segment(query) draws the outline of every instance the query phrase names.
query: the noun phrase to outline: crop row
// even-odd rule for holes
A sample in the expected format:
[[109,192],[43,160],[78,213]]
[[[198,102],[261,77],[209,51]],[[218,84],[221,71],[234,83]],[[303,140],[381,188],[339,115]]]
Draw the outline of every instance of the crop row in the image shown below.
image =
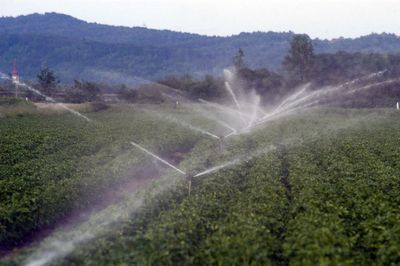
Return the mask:
[[[400,216],[400,181],[398,176],[400,153],[396,147],[400,137],[400,126],[395,115],[385,115],[378,119],[351,119],[341,124],[336,122],[344,119],[349,114],[335,114],[288,120],[273,124],[267,129],[228,144],[224,157],[237,153],[249,152],[269,143],[276,147],[270,151],[244,161],[238,166],[209,175],[195,181],[191,196],[187,197],[184,183],[170,191],[160,195],[150,204],[142,208],[130,222],[121,225],[120,230],[116,230],[95,240],[62,261],[66,265],[122,264],[169,265],[311,265],[399,264],[400,256],[399,220]],[[194,149],[192,156],[204,156],[218,160],[206,144]],[[332,122],[327,124],[323,117]]]
[[[136,178],[128,171],[147,159],[128,143],[133,140],[139,142],[161,154],[173,152],[179,147],[186,150],[193,146],[198,136],[192,134],[186,130],[167,122],[156,120],[136,110],[113,110],[94,114],[92,118],[96,122],[86,123],[73,116],[64,114],[56,115],[27,115],[23,117],[1,118],[0,131],[0,246],[19,245],[28,236],[34,232],[51,226],[70,215],[71,211],[83,210],[102,200],[107,191],[131,178]],[[170,134],[171,129],[175,134]]]

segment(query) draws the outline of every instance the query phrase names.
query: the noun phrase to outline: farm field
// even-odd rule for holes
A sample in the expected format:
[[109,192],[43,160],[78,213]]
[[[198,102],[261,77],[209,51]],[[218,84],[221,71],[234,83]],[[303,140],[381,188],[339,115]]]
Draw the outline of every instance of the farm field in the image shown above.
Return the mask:
[[[96,122],[90,123],[67,114],[52,114],[30,113],[2,118],[0,125],[0,184],[1,190],[0,241],[2,247],[17,245],[33,231],[52,225],[57,221],[66,217],[72,209],[76,210],[87,208],[107,196],[111,197],[118,196],[105,194],[105,190],[110,190],[110,186],[117,188],[121,182],[125,182],[131,173],[135,172],[135,166],[144,162],[132,148],[128,141],[134,140],[155,146],[159,140],[157,147],[157,152],[174,154],[176,147],[177,151],[190,149],[196,141],[196,135],[191,134],[171,123],[161,123],[139,112],[123,112],[119,109],[92,116]],[[175,134],[167,134],[168,130],[173,130]]]
[[[360,109],[314,108],[273,120],[249,132],[226,139],[222,150],[217,140],[176,122],[187,121],[210,132],[218,132],[218,124],[195,113],[194,108],[183,107],[135,105],[119,107],[89,114],[90,124],[66,113],[27,113],[0,118],[0,233],[0,242],[5,251],[17,247],[0,260],[0,265],[37,265],[38,259],[46,259],[54,265],[341,265],[395,265],[400,263],[400,186],[399,167],[400,151],[397,147],[400,139],[399,112],[387,109]],[[216,171],[193,178],[190,196],[185,176],[164,166],[131,145],[130,141],[137,142],[183,170],[194,174],[215,167]],[[62,230],[53,230],[39,243],[34,241],[43,230],[55,228],[78,213],[92,209],[84,219],[79,219]],[[165,113],[173,115],[176,120],[162,118]]]
[[400,63],[400,6],[392,0],[370,1],[311,1],[173,1],[150,0],[146,1],[40,1],[8,1],[0,11],[0,266],[242,266],[391,266],[400,265]]

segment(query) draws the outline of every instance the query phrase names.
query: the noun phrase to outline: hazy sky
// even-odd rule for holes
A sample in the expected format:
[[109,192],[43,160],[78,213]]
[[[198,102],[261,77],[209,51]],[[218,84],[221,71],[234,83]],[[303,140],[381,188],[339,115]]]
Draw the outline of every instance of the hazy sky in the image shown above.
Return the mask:
[[213,35],[227,35],[236,34],[243,31],[292,31],[300,33],[307,33],[313,37],[327,38],[346,37],[354,37],[374,32],[378,33],[385,32],[400,34],[400,0],[270,0],[129,0],[0,0],[0,16],[13,16],[37,12],[42,13],[51,11],[68,14],[87,21],[116,25],[133,26],[141,26],[145,24],[148,28],[167,29]]

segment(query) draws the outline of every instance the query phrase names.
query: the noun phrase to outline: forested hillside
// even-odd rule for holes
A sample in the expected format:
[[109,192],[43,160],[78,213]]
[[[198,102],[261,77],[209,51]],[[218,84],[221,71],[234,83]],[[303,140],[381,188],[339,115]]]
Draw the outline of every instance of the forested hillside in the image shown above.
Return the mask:
[[[66,15],[50,13],[43,15],[36,14],[14,18],[6,17],[0,19],[0,69],[4,72],[9,71],[12,59],[16,59],[22,76],[29,79],[34,77],[42,65],[47,65],[53,68],[60,76],[62,81],[67,82],[75,78],[103,80],[114,80],[120,82],[132,81],[133,76],[151,79],[163,77],[167,75],[187,73],[199,76],[209,73],[219,73],[222,69],[230,64],[232,55],[240,48],[245,51],[249,67],[260,68],[278,69],[286,53],[294,33],[290,32],[283,33],[267,32],[242,33],[238,35],[223,37],[214,37],[163,30],[157,30],[140,27],[117,27],[85,22]],[[367,36],[354,39],[341,38],[333,40],[312,40],[316,53],[330,53],[338,51],[356,52],[397,53],[400,49],[400,38],[392,34],[372,34]]]

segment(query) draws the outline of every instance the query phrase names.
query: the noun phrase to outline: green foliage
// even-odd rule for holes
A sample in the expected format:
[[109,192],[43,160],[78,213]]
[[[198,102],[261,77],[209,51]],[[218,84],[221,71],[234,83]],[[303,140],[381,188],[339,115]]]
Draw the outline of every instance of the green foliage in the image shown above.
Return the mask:
[[[399,250],[400,244],[398,220],[400,216],[399,186],[400,154],[397,145],[400,135],[398,113],[390,110],[319,109],[272,121],[268,125],[242,137],[238,136],[227,141],[225,151],[219,154],[215,140],[201,139],[180,127],[141,112],[137,108],[133,114],[122,108],[93,114],[91,118],[103,122],[101,127],[94,127],[69,116],[20,118],[0,124],[3,134],[0,140],[0,182],[2,207],[0,214],[2,234],[7,240],[16,242],[28,233],[47,226],[68,215],[73,208],[84,209],[100,199],[117,182],[124,184],[126,169],[149,165],[146,157],[125,147],[131,138],[158,153],[168,157],[175,153],[190,150],[180,165],[183,169],[197,171],[229,161],[239,155],[258,155],[245,157],[240,164],[194,179],[191,196],[187,196],[187,184],[184,179],[168,174],[163,177],[164,183],[156,182],[141,192],[143,204],[133,212],[128,208],[138,200],[133,196],[127,196],[122,203],[107,208],[109,215],[123,214],[125,218],[109,227],[98,229],[95,223],[86,224],[92,229],[101,233],[54,264],[67,265],[340,265],[397,265],[400,258]],[[151,106],[159,112],[171,111],[181,119],[192,119],[193,123],[201,120],[185,109],[163,109],[167,107]],[[84,225],[76,232],[86,232]],[[17,256],[12,262],[25,258]]]
[[85,81],[81,81],[75,80],[74,83],[73,87],[67,89],[66,93],[66,97],[69,102],[76,103],[91,102],[99,99],[100,90],[97,85],[97,84],[91,82]]
[[289,92],[285,87],[285,81],[284,77],[277,73],[266,69],[260,69],[254,70],[246,67],[241,69],[236,73],[242,82],[242,87],[248,89],[255,89],[260,96],[261,96],[264,103],[273,103],[278,101],[282,99],[282,97],[286,96]]
[[184,75],[179,77],[177,76],[169,76],[166,78],[159,81],[160,84],[165,85],[173,89],[179,90],[185,94],[189,98],[196,101],[200,98],[210,100],[219,100],[225,96],[226,92],[224,86],[224,82],[222,78],[218,78],[210,75],[206,75],[203,79],[195,79],[189,75]]
[[[34,79],[41,65],[46,64],[51,65],[63,82],[72,82],[76,79],[111,81],[118,84],[129,82],[130,77],[137,76],[149,79],[159,79],[171,74],[180,75],[186,73],[199,75],[215,73],[220,73],[222,69],[231,65],[231,59],[240,47],[245,51],[248,67],[255,68],[267,68],[275,70],[279,69],[287,51],[294,33],[290,32],[261,32],[247,33],[226,37],[211,37],[165,30],[157,30],[138,27],[116,27],[89,23],[62,14],[48,13],[44,15],[36,14],[14,18],[6,17],[0,19],[0,68],[9,70],[11,59],[17,58],[20,72],[24,79]],[[373,34],[354,39],[342,38],[334,40],[312,40],[316,53],[334,53],[340,51],[370,53],[398,53],[400,46],[399,37],[393,34]]]
[[321,140],[291,152],[290,158],[291,164],[290,171],[295,200],[292,211],[292,219],[289,223],[284,246],[286,255],[290,260],[290,264],[296,265],[313,264],[336,265],[369,265],[373,264],[384,265],[397,264],[400,257],[397,251],[400,244],[399,238],[395,237],[398,227],[396,220],[400,214],[398,206],[398,182],[397,167],[387,165],[388,161],[382,154],[390,154],[395,162],[400,154],[394,151],[389,143],[397,138],[397,133],[392,132],[394,126],[384,123],[379,123],[378,127],[385,127],[371,130],[367,132],[352,131],[347,134],[343,134],[331,140]]
[[39,73],[37,76],[37,80],[40,87],[46,95],[50,95],[54,92],[52,90],[54,89],[57,83],[59,83],[59,81],[52,70],[50,68],[46,67],[42,68],[41,68]]
[[136,101],[138,96],[138,92],[135,90],[125,88],[127,87],[123,87],[119,89],[118,93],[118,97],[119,99],[127,102],[131,102],[131,103]]
[[359,53],[337,52],[338,53],[327,54],[325,53],[316,55],[313,68],[312,79],[318,85],[323,85],[339,83],[373,73],[386,70],[395,77],[400,73],[400,54],[387,54],[365,53]]
[[7,117],[22,116],[29,113],[36,112],[36,106],[35,106],[30,102],[28,102],[22,99],[18,99],[14,97],[0,97],[0,118]]
[[289,85],[297,85],[309,81],[311,77],[314,60],[314,51],[312,42],[309,36],[304,34],[299,34],[294,36],[291,42],[289,51],[283,61],[283,66],[288,74]]
[[232,60],[233,65],[237,71],[238,70],[245,68],[245,62],[244,60],[245,56],[244,52],[240,47],[237,53],[232,59]]
[[93,112],[97,112],[106,110],[110,107],[104,102],[100,101],[94,101],[96,102],[91,102],[90,105],[90,111]]
[[[270,143],[280,143],[280,149],[273,149],[232,168],[223,170],[194,180],[192,194],[188,198],[186,185],[183,181],[151,199],[126,222],[102,235],[61,261],[61,265],[287,265],[396,265],[399,260],[398,218],[400,214],[398,194],[400,190],[398,174],[400,154],[396,146],[400,127],[397,114],[386,111],[377,116],[362,117],[370,111],[346,111],[330,109],[299,115],[273,123],[245,138],[240,138],[229,144],[223,157],[263,147],[267,148]],[[205,156],[218,160],[212,142],[200,142],[187,157]],[[319,136],[310,136],[317,131]]]
[[[48,228],[70,215],[73,211],[86,210],[94,204],[102,201],[109,190],[118,189],[118,185],[140,174],[132,173],[131,169],[142,164],[145,159],[142,154],[129,145],[129,141],[134,140],[161,154],[176,151],[177,143],[189,150],[197,140],[197,136],[168,122],[161,122],[138,111],[132,112],[124,110],[110,110],[105,112],[93,113],[91,118],[99,123],[88,123],[69,114],[29,115],[22,117],[0,118],[0,216],[0,247],[22,244],[28,235],[42,229]],[[167,134],[172,129],[176,134]]]
[[200,98],[205,99],[221,99],[223,95],[224,97],[225,91],[223,87],[223,83],[221,80],[209,75],[206,75],[204,79],[202,80],[193,82],[187,89],[189,94],[192,99],[196,100]]
[[14,97],[0,97],[0,106],[10,106],[15,105],[26,102],[22,100]]

